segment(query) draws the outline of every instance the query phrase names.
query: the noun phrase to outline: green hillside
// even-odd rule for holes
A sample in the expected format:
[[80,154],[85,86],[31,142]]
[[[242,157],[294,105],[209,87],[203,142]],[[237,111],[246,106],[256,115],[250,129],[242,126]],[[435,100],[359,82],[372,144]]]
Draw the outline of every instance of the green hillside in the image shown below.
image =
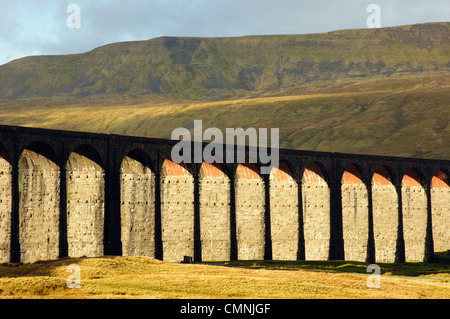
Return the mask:
[[69,55],[28,57],[11,62],[0,67],[0,98],[13,99],[62,95],[79,98],[102,95],[130,94],[130,96],[155,95],[178,100],[235,98],[250,93],[293,87],[316,81],[343,79],[365,78],[377,75],[389,77],[395,74],[418,74],[430,71],[450,71],[449,46],[450,23],[427,24],[377,29],[345,30],[321,34],[264,36],[253,36],[233,38],[185,38],[165,37],[144,41],[117,43],[104,46],[83,54]]
[[195,119],[203,120],[203,127],[253,127],[280,128],[280,147],[311,150],[450,159],[450,40],[450,23],[427,24],[377,29],[345,30],[321,34],[265,36],[254,36],[235,38],[180,38],[166,37],[143,41],[110,44],[83,54],[59,56],[26,57],[0,66],[0,124],[17,125],[167,138],[176,127],[188,126]]

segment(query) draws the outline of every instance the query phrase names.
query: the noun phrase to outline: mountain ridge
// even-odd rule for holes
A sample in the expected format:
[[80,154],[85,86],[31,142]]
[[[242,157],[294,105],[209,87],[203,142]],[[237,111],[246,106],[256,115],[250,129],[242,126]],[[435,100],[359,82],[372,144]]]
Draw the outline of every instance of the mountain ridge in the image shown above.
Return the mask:
[[170,138],[172,130],[178,127],[189,127],[193,120],[203,120],[203,128],[216,127],[222,130],[229,127],[280,128],[280,147],[305,150],[425,158],[450,159],[450,40],[450,22],[375,29],[362,29],[337,31],[322,34],[251,36],[232,38],[192,38],[162,37],[149,40],[110,44],[76,55],[25,58],[0,66],[0,124],[162,138]]
[[0,66],[0,99],[11,100],[34,97],[62,96],[79,99],[95,96],[111,96],[123,94],[139,97],[161,97],[177,100],[216,100],[240,97],[249,94],[298,87],[312,82],[384,76],[389,77],[394,74],[418,74],[426,72],[450,71],[450,53],[449,37],[450,23],[430,23],[377,29],[353,29],[314,34],[200,38],[192,37],[162,37],[141,41],[120,42],[101,46],[85,53],[65,55],[37,56],[22,58]]

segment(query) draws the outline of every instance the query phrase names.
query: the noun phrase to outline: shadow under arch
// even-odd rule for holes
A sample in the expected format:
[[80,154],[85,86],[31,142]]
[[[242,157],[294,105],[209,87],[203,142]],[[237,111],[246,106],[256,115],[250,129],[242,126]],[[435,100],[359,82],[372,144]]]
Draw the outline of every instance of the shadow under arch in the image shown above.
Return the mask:
[[[78,166],[82,167],[83,165],[94,166],[98,169],[104,170],[104,164],[102,159],[98,152],[92,145],[86,144],[82,144],[73,149],[67,161],[67,166],[69,165],[74,166]],[[78,165],[77,161],[81,161]]]
[[153,173],[155,172],[155,168],[151,160],[150,156],[145,150],[138,148],[134,148],[130,150],[123,156],[123,157],[121,161],[121,166],[123,165],[126,158],[128,158],[134,161],[136,161],[149,168]]
[[93,146],[86,144],[82,144],[74,149],[70,154],[66,163],[67,212],[67,234],[68,256],[73,257],[98,257],[104,255],[105,201],[105,174],[103,162],[97,151]]
[[56,154],[54,150],[48,143],[41,141],[34,141],[27,145],[24,149],[25,150],[29,150],[41,155],[54,162],[55,163],[57,163],[57,158]]
[[142,256],[155,257],[155,175],[151,167],[150,158],[146,152],[140,149],[132,149],[123,157],[120,168],[120,221],[122,252],[122,256]]
[[18,164],[19,172],[19,231],[20,261],[25,263],[46,260],[57,259],[59,255],[60,184],[60,168],[57,164],[57,157],[52,147],[45,142],[35,141],[26,146],[21,153]]
[[0,158],[5,160],[11,164],[12,165],[11,159],[6,148],[2,142],[0,140]]

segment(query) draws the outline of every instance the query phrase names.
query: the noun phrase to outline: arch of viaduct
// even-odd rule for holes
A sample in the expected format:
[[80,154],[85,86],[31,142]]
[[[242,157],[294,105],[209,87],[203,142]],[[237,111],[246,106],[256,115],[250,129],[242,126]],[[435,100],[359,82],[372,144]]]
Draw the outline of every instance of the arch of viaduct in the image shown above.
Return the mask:
[[93,257],[107,255],[143,255],[169,261],[182,261],[184,256],[193,256],[195,260],[271,259],[286,260],[326,260],[330,259],[378,262],[432,261],[434,252],[450,249],[450,189],[449,185],[450,161],[305,151],[280,149],[280,165],[268,175],[259,174],[259,164],[244,163],[208,164],[176,164],[170,160],[170,152],[175,141],[147,138],[6,126],[0,126],[0,262],[32,262],[67,257]]

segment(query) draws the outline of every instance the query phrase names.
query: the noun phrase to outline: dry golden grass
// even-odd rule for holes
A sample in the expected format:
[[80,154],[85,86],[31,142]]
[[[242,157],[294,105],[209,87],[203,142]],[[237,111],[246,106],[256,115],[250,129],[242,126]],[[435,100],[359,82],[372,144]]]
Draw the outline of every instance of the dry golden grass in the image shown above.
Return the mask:
[[125,94],[102,99],[70,100],[59,97],[36,98],[14,101],[0,101],[0,124],[57,129],[161,138],[170,138],[172,131],[179,127],[192,127],[193,120],[202,120],[203,128],[216,127],[224,132],[226,128],[279,128],[280,148],[377,155],[446,159],[450,158],[450,152],[447,146],[450,142],[449,125],[450,112],[448,106],[450,82],[446,73],[411,76],[393,76],[388,79],[373,78],[364,80],[342,81],[318,83],[274,92],[265,92],[254,96],[246,95],[233,100],[211,101],[198,101],[160,100],[131,97]]
[[[175,298],[192,299],[203,298],[224,299],[267,298],[272,299],[327,298],[399,298],[424,298],[433,299],[450,298],[450,288],[448,280],[441,278],[421,278],[381,276],[381,285],[379,289],[367,287],[368,274],[336,273],[298,269],[292,270],[284,270],[244,267],[227,267],[209,264],[183,264],[163,262],[144,257],[105,257],[97,258],[64,259],[25,265],[17,265],[5,264],[0,267],[0,298],[56,298],[60,299],[75,298],[94,298],[98,299],[109,298]],[[70,274],[67,270],[67,266],[74,263],[80,266],[80,276],[81,288],[68,288],[66,282]]]

